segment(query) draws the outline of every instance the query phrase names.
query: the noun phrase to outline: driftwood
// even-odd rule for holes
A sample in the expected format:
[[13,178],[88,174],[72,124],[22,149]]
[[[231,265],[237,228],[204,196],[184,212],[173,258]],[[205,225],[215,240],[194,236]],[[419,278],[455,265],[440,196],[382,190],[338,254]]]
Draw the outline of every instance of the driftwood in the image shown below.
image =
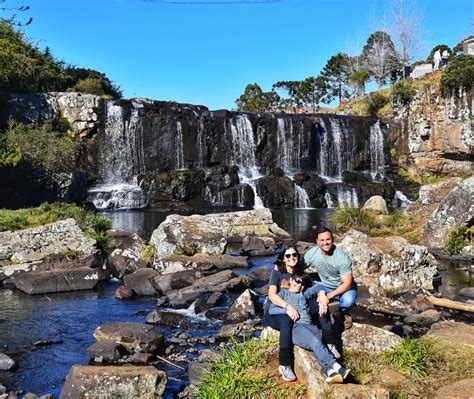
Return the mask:
[[436,306],[442,307],[469,312],[474,313],[474,305],[442,298],[438,298],[433,296],[426,296],[427,300],[431,303]]

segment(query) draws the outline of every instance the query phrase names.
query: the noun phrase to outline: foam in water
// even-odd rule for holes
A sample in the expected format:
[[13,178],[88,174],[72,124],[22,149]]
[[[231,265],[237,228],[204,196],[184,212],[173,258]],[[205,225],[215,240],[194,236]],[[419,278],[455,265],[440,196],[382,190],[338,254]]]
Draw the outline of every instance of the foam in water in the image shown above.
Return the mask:
[[404,193],[398,190],[395,191],[395,195],[394,199],[398,202],[395,204],[395,206],[398,206],[398,203],[399,203],[402,208],[405,208],[412,203],[405,195]]
[[147,202],[144,193],[137,185],[123,184],[105,184],[101,185],[92,186],[88,191],[88,200],[92,202],[97,209],[103,210],[133,209],[147,207]]

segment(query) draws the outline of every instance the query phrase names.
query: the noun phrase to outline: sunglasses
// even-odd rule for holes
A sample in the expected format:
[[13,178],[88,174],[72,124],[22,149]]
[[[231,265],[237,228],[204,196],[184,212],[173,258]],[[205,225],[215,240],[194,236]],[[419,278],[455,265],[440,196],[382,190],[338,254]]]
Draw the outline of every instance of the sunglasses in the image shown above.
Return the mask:
[[292,257],[297,258],[298,256],[298,255],[295,251],[294,253],[284,254],[284,257],[288,259],[290,259]]
[[303,284],[303,280],[299,279],[293,279],[294,282],[298,284]]

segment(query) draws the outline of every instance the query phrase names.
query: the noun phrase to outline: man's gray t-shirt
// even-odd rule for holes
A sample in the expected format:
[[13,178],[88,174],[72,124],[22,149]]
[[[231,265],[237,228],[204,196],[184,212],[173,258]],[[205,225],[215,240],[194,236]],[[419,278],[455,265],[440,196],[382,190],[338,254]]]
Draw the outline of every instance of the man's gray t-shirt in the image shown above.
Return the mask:
[[329,288],[336,289],[341,283],[341,276],[352,274],[352,266],[350,258],[343,250],[334,245],[334,249],[331,255],[327,256],[323,255],[319,247],[314,247],[307,251],[304,256],[305,263],[309,266],[313,266],[318,273],[322,283]]

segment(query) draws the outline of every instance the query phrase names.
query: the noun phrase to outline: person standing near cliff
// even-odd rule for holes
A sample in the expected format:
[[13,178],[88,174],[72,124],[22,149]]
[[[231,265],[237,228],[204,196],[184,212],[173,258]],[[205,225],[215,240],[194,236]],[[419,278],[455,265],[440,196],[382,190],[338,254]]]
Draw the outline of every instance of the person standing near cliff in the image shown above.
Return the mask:
[[318,273],[327,294],[327,300],[335,299],[339,301],[339,306],[341,314],[344,318],[344,328],[348,329],[352,327],[352,319],[348,312],[355,303],[357,296],[357,287],[354,281],[352,273],[352,263],[350,258],[344,251],[334,244],[334,240],[333,235],[330,229],[324,227],[317,230],[316,235],[316,242],[318,246],[312,248],[305,253],[304,258],[306,265],[314,267]]

